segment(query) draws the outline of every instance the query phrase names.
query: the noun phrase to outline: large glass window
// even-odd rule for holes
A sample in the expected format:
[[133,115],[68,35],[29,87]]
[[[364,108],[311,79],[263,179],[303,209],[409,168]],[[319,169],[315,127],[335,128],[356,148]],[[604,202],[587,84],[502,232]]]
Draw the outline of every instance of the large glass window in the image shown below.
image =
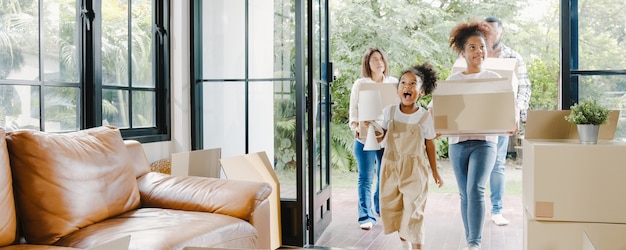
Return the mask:
[[0,126],[9,131],[26,128],[54,132],[72,131],[102,125],[112,125],[121,128],[124,135],[144,142],[168,139],[168,98],[158,98],[158,96],[168,96],[168,76],[169,66],[165,58],[168,53],[168,2],[164,0],[86,1],[68,0],[13,0],[0,2]]
[[626,54],[626,17],[623,13],[626,9],[626,2],[605,0],[562,0],[562,6],[564,40],[562,53],[564,57],[563,66],[563,86],[562,90],[563,96],[562,104],[564,109],[581,100],[591,98],[612,109],[622,110],[615,139],[626,139],[626,57],[622,56]]
[[195,79],[193,90],[198,99],[194,106],[199,126],[195,146],[201,149],[221,147],[222,157],[227,157],[262,151],[266,152],[278,172],[281,185],[281,197],[295,198],[296,134],[295,75],[294,71],[295,57],[295,13],[293,0],[233,0],[209,1],[196,0],[192,9],[200,11],[195,15],[194,47],[192,52],[195,56]]

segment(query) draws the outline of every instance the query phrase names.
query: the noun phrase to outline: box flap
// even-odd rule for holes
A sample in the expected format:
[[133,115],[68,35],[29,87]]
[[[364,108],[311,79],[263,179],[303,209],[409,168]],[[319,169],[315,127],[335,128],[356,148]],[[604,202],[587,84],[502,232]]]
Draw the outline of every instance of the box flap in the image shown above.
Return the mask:
[[512,86],[507,78],[483,78],[479,79],[473,79],[453,80],[437,81],[437,87],[432,94],[433,96],[438,95],[454,95],[473,94],[494,93],[498,93],[513,92]]
[[[511,84],[516,93],[518,84],[517,73],[517,59],[513,58],[486,58],[481,68],[493,71],[499,74],[504,78],[508,78]],[[453,66],[452,73],[464,70],[467,66],[464,57],[458,57]]]
[[127,236],[121,237],[121,238],[109,241],[100,245],[88,248],[85,250],[126,250],[129,248],[129,244],[131,236],[129,235],[125,235]]
[[[524,136],[525,139],[578,139],[578,134],[576,125],[568,122],[565,118],[570,112],[570,110],[529,110],[528,113]],[[608,122],[600,126],[600,129],[598,139],[603,140],[613,140],[618,121],[620,110],[611,110],[607,121]]]
[[188,152],[172,153],[171,166],[171,174],[175,176],[196,176],[217,178],[221,178],[221,169],[220,164],[221,152],[221,148],[211,148],[213,149],[196,150]]

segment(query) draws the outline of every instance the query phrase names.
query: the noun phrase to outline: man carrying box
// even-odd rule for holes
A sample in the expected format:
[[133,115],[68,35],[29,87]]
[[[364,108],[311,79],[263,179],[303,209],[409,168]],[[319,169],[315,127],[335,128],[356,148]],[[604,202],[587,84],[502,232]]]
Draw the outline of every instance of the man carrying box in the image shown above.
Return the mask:
[[[491,36],[487,37],[488,43],[492,44],[488,50],[488,57],[501,58],[515,58],[517,61],[517,76],[516,103],[517,107],[520,111],[520,121],[525,121],[530,99],[531,91],[531,84],[529,79],[524,61],[521,55],[501,42],[503,32],[502,23],[500,19],[496,17],[487,17],[485,20],[493,29]],[[492,205],[491,214],[491,221],[500,226],[509,224],[508,220],[502,216],[501,212],[502,208],[502,197],[504,193],[506,180],[505,179],[505,163],[508,149],[509,139],[508,135],[498,137],[496,162],[490,176],[490,185],[491,193],[490,197]]]

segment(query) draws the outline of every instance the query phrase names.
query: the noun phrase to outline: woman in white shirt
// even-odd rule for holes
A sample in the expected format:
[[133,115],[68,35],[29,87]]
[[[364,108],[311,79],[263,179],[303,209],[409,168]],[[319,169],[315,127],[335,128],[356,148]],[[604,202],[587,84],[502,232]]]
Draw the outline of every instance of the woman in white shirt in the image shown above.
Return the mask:
[[[358,222],[362,230],[370,230],[377,222],[376,214],[380,214],[379,197],[379,187],[380,165],[384,149],[372,151],[363,150],[364,146],[365,140],[360,138],[358,114],[359,93],[361,84],[366,83],[397,84],[399,79],[389,75],[389,68],[386,55],[380,48],[373,47],[367,49],[363,57],[362,62],[361,78],[357,79],[353,85],[351,92],[349,112],[349,125],[355,137],[354,144],[354,155],[357,161],[358,169],[358,194],[359,198],[358,207]],[[374,191],[374,197],[372,203],[372,184],[376,177],[376,187]]]

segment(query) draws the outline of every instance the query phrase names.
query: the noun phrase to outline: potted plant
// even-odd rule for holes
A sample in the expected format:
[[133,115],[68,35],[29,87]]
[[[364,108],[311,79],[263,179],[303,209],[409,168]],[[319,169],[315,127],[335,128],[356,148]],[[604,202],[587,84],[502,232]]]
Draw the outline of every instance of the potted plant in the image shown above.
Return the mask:
[[600,125],[606,123],[610,110],[600,105],[595,100],[587,99],[581,102],[570,107],[571,111],[569,115],[565,116],[565,119],[569,122],[577,125],[580,143],[587,144],[596,144]]

